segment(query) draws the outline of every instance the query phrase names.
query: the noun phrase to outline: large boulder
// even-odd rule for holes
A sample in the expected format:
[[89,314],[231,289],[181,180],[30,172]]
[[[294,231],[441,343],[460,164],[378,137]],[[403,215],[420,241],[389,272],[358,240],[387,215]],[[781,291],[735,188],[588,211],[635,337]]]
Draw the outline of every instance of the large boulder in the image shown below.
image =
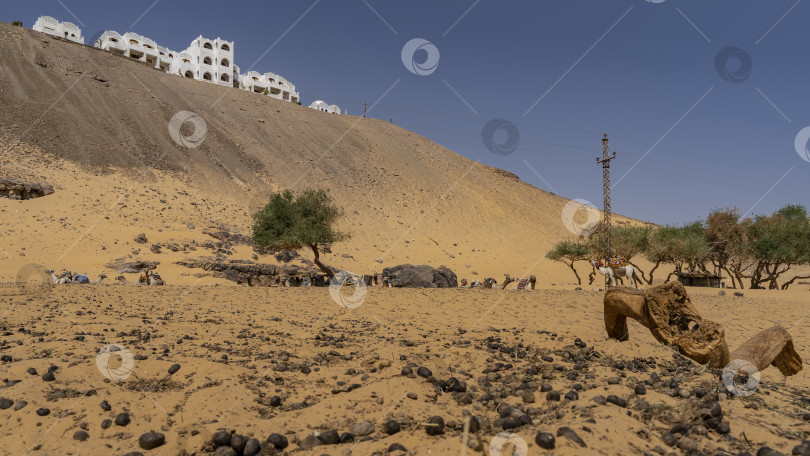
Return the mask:
[[458,283],[456,274],[448,268],[441,266],[437,269],[427,265],[416,265],[405,264],[383,269],[382,276],[392,278],[395,287],[420,288],[453,288],[458,287]]
[[54,193],[53,187],[47,183],[27,182],[4,177],[0,177],[0,197],[4,197],[16,200],[25,200],[45,196]]

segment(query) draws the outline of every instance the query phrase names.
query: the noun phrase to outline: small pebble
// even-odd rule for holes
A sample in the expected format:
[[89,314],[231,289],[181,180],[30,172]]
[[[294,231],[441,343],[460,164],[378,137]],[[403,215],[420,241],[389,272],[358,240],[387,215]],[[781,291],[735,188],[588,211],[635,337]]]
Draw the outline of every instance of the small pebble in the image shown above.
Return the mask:
[[77,430],[73,435],[73,439],[79,441],[85,441],[89,438],[89,434],[85,431],[81,430]]
[[535,443],[540,447],[544,449],[555,449],[555,436],[550,433],[544,432],[538,432],[535,438]]
[[180,368],[180,364],[173,364],[173,365],[169,367],[168,372],[169,374],[173,374],[177,372]]
[[401,429],[399,423],[394,420],[390,420],[383,424],[383,430],[386,434],[391,435],[398,433]]
[[119,426],[127,426],[130,422],[131,421],[129,416],[128,413],[121,413],[116,417],[115,422],[115,424]]

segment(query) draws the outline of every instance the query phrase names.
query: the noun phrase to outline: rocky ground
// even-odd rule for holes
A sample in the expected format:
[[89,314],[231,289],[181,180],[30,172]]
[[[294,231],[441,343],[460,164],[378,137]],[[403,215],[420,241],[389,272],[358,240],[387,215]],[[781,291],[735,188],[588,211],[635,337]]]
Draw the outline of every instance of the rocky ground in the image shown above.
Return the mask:
[[[325,288],[155,287],[128,285],[73,286],[42,289],[9,285],[0,286],[0,374],[0,437],[2,454],[238,454],[366,455],[375,454],[652,454],[810,454],[802,442],[810,431],[808,382],[803,372],[785,381],[773,367],[763,372],[759,390],[746,398],[729,394],[718,372],[696,364],[657,342],[633,322],[628,343],[606,339],[601,312],[601,293],[593,291],[410,290],[371,288],[357,309],[338,306]],[[716,295],[716,290],[690,289],[692,301],[703,315],[724,324],[732,348],[772,322],[792,326],[806,310],[806,290],[780,295],[779,306],[765,290],[746,291],[744,298]],[[792,329],[799,354],[804,354],[810,338],[798,326]]]

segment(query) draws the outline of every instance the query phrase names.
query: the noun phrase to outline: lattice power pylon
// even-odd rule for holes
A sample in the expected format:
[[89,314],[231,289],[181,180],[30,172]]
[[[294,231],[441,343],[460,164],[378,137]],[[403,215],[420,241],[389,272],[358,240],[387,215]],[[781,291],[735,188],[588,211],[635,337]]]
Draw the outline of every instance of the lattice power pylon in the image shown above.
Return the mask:
[[607,260],[613,257],[612,238],[612,233],[611,225],[612,221],[611,198],[610,167],[610,161],[616,158],[616,152],[613,152],[611,157],[609,149],[607,134],[605,134],[602,140],[603,146],[603,154],[601,159],[597,158],[597,163],[602,164],[603,170],[603,198],[604,232]]

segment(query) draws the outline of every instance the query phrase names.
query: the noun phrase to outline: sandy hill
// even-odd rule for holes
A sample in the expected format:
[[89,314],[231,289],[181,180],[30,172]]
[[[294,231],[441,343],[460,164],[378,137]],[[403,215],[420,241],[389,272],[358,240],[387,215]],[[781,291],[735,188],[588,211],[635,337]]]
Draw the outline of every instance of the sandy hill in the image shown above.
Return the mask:
[[[465,278],[537,273],[542,282],[571,282],[573,276],[542,257],[555,241],[572,235],[561,222],[561,211],[568,200],[528,185],[510,173],[473,162],[418,135],[384,121],[328,114],[247,92],[165,74],[143,64],[26,29],[0,24],[0,163],[0,175],[47,182],[57,187],[54,195],[22,202],[0,199],[3,220],[11,220],[1,254],[10,259],[0,271],[4,277],[12,277],[21,263],[41,263],[53,269],[97,270],[116,258],[160,261],[173,284],[191,281],[188,268],[166,271],[166,266],[195,252],[157,254],[131,240],[142,231],[152,243],[212,240],[201,231],[221,223],[249,234],[250,214],[277,188],[327,187],[346,214],[340,226],[354,238],[336,247],[323,260],[335,267],[365,274],[400,263],[446,265]],[[205,121],[207,132],[199,148],[183,148],[170,137],[169,122],[180,111],[192,111]],[[251,248],[235,248],[232,258],[250,259]]]

